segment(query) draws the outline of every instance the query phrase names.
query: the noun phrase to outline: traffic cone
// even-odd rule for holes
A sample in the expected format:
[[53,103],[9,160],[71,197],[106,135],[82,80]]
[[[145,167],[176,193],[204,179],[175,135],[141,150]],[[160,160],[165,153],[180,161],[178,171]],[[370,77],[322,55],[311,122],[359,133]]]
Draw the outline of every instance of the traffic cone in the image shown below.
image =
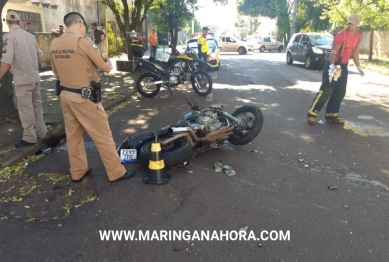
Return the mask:
[[151,156],[149,162],[149,172],[148,176],[145,176],[143,180],[144,183],[147,184],[157,185],[161,185],[165,184],[169,182],[171,176],[166,173],[164,161],[161,156],[161,146],[159,142],[158,141],[158,137],[156,134],[155,139],[155,143],[151,143]]

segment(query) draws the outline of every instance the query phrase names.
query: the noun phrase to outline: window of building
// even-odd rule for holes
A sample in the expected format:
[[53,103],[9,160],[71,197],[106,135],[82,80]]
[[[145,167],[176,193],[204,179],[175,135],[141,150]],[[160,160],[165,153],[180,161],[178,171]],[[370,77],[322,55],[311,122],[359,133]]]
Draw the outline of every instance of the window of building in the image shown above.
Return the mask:
[[33,29],[36,32],[41,32],[43,31],[42,26],[41,15],[38,13],[27,12],[23,11],[15,10],[7,10],[7,12],[12,11],[13,11],[19,14],[21,18],[22,22],[22,28],[26,28],[26,24],[27,22],[31,22]]

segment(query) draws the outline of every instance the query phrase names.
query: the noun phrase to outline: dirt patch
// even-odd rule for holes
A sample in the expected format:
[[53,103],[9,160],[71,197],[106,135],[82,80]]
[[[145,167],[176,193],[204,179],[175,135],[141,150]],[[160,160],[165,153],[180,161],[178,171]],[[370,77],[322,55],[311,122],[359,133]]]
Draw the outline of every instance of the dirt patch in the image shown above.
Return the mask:
[[[33,176],[22,173],[26,166],[26,162],[22,161],[14,166],[6,168],[0,171],[0,219],[18,219],[30,222],[56,220],[65,218],[70,215],[73,211],[87,203],[97,199],[97,192],[93,189],[86,186],[87,178],[81,183],[77,184],[72,182],[69,174],[65,173],[43,173]],[[33,158],[29,161],[35,161],[43,156]]]

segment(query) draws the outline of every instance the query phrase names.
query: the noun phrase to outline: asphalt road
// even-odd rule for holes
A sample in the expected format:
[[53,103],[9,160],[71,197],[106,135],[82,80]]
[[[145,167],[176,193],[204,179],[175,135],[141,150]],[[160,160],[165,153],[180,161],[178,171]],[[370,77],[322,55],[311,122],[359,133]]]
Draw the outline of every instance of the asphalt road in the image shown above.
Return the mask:
[[[365,78],[361,78],[351,66],[348,91],[340,113],[349,122],[344,126],[326,124],[311,126],[305,122],[306,113],[320,85],[321,70],[305,70],[300,63],[289,67],[285,62],[285,53],[264,53],[243,55],[222,54],[221,70],[211,73],[215,82],[212,101],[199,97],[190,89],[183,88],[173,91],[173,96],[164,89],[157,98],[135,101],[109,118],[114,137],[118,145],[126,136],[148,130],[153,131],[168,124],[174,124],[180,116],[189,111],[185,98],[191,97],[204,106],[222,104],[229,113],[246,103],[261,107],[265,120],[261,133],[253,142],[244,146],[228,146],[201,154],[192,159],[192,165],[185,169],[168,170],[172,177],[169,183],[163,186],[144,185],[141,178],[149,172],[137,164],[125,164],[129,168],[136,168],[137,174],[133,179],[112,185],[108,183],[103,166],[93,145],[88,148],[89,162],[94,166],[93,176],[85,185],[96,190],[98,199],[73,211],[69,217],[58,221],[28,223],[12,219],[0,221],[0,261],[301,261],[389,261],[389,213],[388,209],[389,191],[388,137],[389,133],[389,78],[368,72]],[[98,230],[188,230],[192,232],[196,230],[237,230],[246,226],[258,236],[262,230],[290,231],[290,241],[251,240],[243,241],[101,241]],[[67,154],[63,146],[39,161],[29,165],[25,172],[32,175],[44,172],[66,172],[68,168]],[[219,160],[232,166],[237,175],[230,177],[213,171],[213,162]],[[338,190],[328,190],[332,185],[338,185]]]

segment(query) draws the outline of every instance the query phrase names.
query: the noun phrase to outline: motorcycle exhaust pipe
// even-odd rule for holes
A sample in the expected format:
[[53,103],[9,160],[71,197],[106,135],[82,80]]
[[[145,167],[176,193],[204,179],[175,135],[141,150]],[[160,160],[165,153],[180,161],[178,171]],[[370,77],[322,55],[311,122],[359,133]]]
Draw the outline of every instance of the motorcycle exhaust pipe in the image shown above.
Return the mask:
[[200,138],[200,141],[205,142],[210,142],[221,139],[227,139],[231,134],[232,136],[234,127],[230,126],[225,126],[214,132],[207,134],[204,138]]
[[159,84],[163,84],[165,82],[162,80],[158,81],[157,81],[146,83],[145,86],[150,86]]

